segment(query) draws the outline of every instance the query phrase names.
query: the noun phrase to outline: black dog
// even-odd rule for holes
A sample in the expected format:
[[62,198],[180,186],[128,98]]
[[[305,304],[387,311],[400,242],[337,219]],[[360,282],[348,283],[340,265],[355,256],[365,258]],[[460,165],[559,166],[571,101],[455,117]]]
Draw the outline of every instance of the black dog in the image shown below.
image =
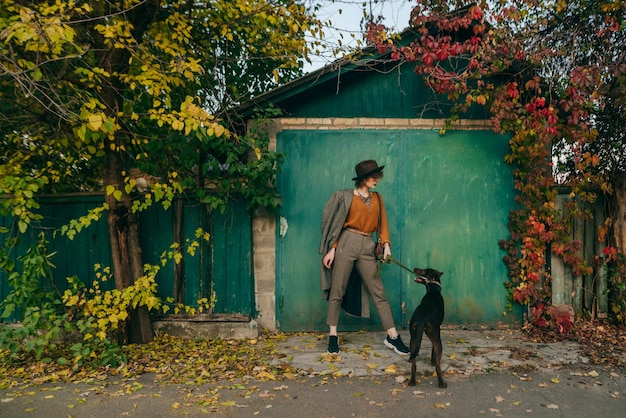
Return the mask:
[[416,267],[413,272],[416,274],[415,282],[426,285],[426,294],[422,299],[420,304],[415,310],[410,321],[410,357],[408,361],[412,362],[411,375],[409,385],[413,387],[416,383],[416,358],[419,353],[424,331],[432,343],[431,364],[436,366],[436,371],[438,382],[440,388],[446,388],[447,384],[443,379],[441,367],[442,346],[440,332],[440,328],[444,318],[444,302],[441,292],[440,276],[444,274],[434,269],[420,269]]

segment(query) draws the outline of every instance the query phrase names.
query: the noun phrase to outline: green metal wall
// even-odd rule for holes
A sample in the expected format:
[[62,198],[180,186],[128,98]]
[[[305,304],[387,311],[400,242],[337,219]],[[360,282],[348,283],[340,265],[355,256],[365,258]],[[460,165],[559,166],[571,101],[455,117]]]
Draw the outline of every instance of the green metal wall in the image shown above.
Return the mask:
[[[445,95],[436,95],[432,89],[426,87],[422,78],[414,74],[414,63],[406,63],[399,66],[394,63],[382,62],[372,69],[363,68],[350,71],[343,68],[318,78],[316,74],[308,75],[308,82],[302,82],[300,88],[288,87],[282,95],[275,99],[275,104],[284,111],[286,116],[319,118],[324,117],[342,118],[361,117],[390,118],[444,118],[450,116],[451,104]],[[483,106],[473,106],[462,117],[469,119],[484,119],[489,117]]]
[[[284,130],[277,135],[277,146],[287,157],[279,179],[279,189],[283,199],[282,216],[288,227],[286,233],[279,234],[277,248],[277,321],[280,330],[326,330],[326,304],[318,287],[321,257],[318,253],[322,209],[332,192],[338,189],[353,187],[354,166],[358,161],[372,158],[385,166],[385,177],[376,189],[383,194],[388,214],[394,257],[409,267],[432,267],[444,272],[442,279],[444,297],[446,301],[446,324],[486,325],[514,321],[511,315],[505,316],[507,270],[501,260],[502,255],[497,241],[508,236],[507,224],[509,211],[514,204],[513,173],[503,160],[508,150],[508,138],[484,131],[450,131],[443,137],[436,131],[381,130],[315,131]],[[401,327],[405,325],[424,294],[425,288],[414,283],[411,274],[391,264],[383,266],[383,279],[396,321]],[[380,322],[373,308],[371,320],[342,316],[339,329],[380,329]]]
[[[251,216],[244,202],[232,202],[225,214],[207,210],[206,205],[186,200],[183,206],[183,239],[194,239],[196,228],[203,228],[211,233],[210,242],[201,246],[193,257],[186,253],[184,257],[184,303],[194,306],[199,298],[215,295],[214,313],[230,313],[254,315],[251,230]],[[56,266],[54,273],[54,282],[61,291],[66,288],[66,277],[77,275],[84,283],[91,283],[95,277],[94,264],[99,263],[105,266],[111,266],[111,257],[106,220],[102,219],[77,235],[74,240],[68,240],[58,233],[54,237],[52,232],[73,219],[86,214],[88,210],[102,205],[103,195],[74,195],[63,197],[45,197],[40,199],[43,220],[31,229],[17,250],[18,254],[24,253],[29,241],[34,242],[40,230],[47,231],[50,242],[49,252],[57,251],[52,261]],[[140,216],[140,238],[144,263],[156,264],[162,252],[167,251],[174,240],[173,209],[165,210],[159,205],[155,205]],[[157,275],[158,295],[164,299],[174,295],[174,266],[170,263]],[[0,300],[4,299],[10,290],[5,272],[0,272]],[[0,224],[9,227],[12,219],[0,217]],[[114,286],[112,279],[101,288],[106,289]]]

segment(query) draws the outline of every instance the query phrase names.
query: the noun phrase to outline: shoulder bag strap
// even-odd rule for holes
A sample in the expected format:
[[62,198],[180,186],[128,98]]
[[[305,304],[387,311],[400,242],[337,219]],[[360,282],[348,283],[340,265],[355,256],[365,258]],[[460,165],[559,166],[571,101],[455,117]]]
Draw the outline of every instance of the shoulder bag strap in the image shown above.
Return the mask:
[[376,195],[379,207],[378,219],[377,230],[377,234],[378,242],[382,244],[381,241],[380,234],[381,226],[381,222],[382,210],[381,201],[378,192],[374,192]]

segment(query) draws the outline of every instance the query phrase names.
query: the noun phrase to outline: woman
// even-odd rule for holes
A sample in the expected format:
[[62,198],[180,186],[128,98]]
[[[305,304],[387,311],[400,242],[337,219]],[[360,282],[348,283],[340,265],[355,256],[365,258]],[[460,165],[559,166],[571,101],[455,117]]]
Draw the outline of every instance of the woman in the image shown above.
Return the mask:
[[[380,275],[377,272],[377,262],[375,252],[376,244],[372,238],[373,232],[377,231],[378,236],[384,247],[383,260],[391,255],[389,233],[385,209],[382,197],[376,192],[372,191],[383,176],[383,166],[379,166],[375,160],[365,160],[356,164],[355,188],[337,191],[329,199],[323,211],[322,220],[322,239],[320,245],[320,253],[324,255],[322,261],[321,287],[328,301],[328,312],[327,323],[330,327],[329,336],[328,352],[332,354],[339,353],[337,326],[343,301],[345,311],[349,311],[345,306],[346,300],[356,300],[360,311],[355,313],[359,316],[369,317],[369,296],[371,295],[382,323],[388,334],[384,342],[387,347],[402,355],[409,354],[409,350],[402,341],[396,329]],[[361,286],[357,285],[362,297],[355,299],[346,293],[348,288],[352,289],[351,275],[355,276],[352,269],[356,269],[362,282]]]

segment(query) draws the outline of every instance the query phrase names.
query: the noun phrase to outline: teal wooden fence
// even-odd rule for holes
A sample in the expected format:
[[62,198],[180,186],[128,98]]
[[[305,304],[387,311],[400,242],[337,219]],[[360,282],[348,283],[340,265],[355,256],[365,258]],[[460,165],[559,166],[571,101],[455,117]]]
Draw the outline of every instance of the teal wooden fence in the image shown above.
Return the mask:
[[[178,294],[178,300],[195,307],[199,298],[215,296],[214,314],[240,314],[254,316],[251,215],[244,202],[232,201],[224,214],[211,210],[200,202],[182,199],[167,210],[156,204],[140,216],[140,238],[144,263],[156,264],[162,252],[168,250],[177,237],[183,242],[187,239],[193,239],[198,227],[210,232],[210,242],[202,244],[193,257],[186,253],[182,262],[177,268],[172,261],[158,273],[158,296],[164,299]],[[86,214],[88,210],[100,206],[104,200],[103,194],[73,194],[60,196],[47,196],[39,198],[43,220],[34,224],[27,234],[21,236],[22,240],[14,254],[23,254],[28,246],[36,240],[40,232],[44,230],[49,241],[49,253],[55,252],[52,262],[56,267],[53,272],[55,285],[61,292],[66,288],[68,276],[77,276],[86,284],[91,284],[95,277],[94,265],[111,266],[111,254],[106,219],[101,219],[79,233],[73,240],[69,240],[57,231],[71,220]],[[4,299],[10,291],[5,272],[0,271],[0,301]],[[0,216],[0,225],[12,228],[12,218]],[[100,287],[107,289],[114,287],[114,281],[110,280]],[[180,211],[177,217],[176,208]],[[20,319],[13,317],[8,320]]]
[[[556,305],[567,305],[572,307],[575,314],[586,312],[590,313],[599,318],[607,318],[609,309],[607,273],[604,267],[596,268],[592,274],[586,275],[576,275],[571,267],[563,262],[562,257],[551,252],[547,268],[552,278],[552,303]],[[571,238],[582,243],[577,255],[593,265],[592,261],[594,257],[602,255],[605,245],[597,240],[598,228],[604,225],[604,213],[603,202],[600,198],[593,207],[588,203],[583,209],[594,215],[588,219],[576,221],[570,231]],[[555,208],[562,211],[566,203],[570,198],[568,192],[562,192],[555,198]]]

